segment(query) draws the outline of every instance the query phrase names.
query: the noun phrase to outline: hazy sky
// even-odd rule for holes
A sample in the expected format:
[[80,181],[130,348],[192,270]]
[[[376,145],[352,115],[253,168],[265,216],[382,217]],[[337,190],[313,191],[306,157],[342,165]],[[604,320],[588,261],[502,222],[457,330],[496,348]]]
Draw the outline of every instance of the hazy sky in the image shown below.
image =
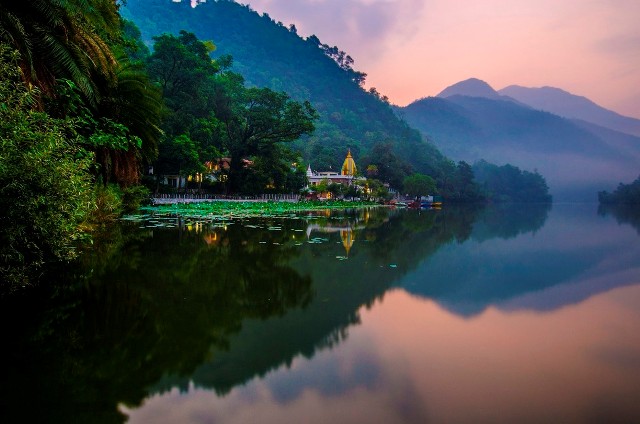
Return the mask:
[[640,118],[640,0],[238,0],[261,13],[266,11],[274,20],[296,25],[301,36],[316,34],[323,43],[337,46],[355,58],[355,69],[368,73],[367,86],[374,86],[394,103],[404,105],[418,98],[436,95],[447,86],[471,77],[483,79],[497,89],[513,84],[532,87],[553,86],[587,97],[599,104],[623,114]]

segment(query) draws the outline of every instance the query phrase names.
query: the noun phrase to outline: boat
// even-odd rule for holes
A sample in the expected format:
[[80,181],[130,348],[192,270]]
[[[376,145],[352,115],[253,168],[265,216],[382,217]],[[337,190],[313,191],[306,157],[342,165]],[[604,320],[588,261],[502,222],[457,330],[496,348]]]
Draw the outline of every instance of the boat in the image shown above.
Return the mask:
[[417,208],[426,209],[442,208],[443,200],[441,196],[433,196],[423,196],[411,202],[407,203],[407,208],[419,209]]
[[420,207],[424,209],[431,208],[441,208],[443,203],[442,198],[441,196],[434,196],[430,195],[428,196],[422,196],[420,200]]

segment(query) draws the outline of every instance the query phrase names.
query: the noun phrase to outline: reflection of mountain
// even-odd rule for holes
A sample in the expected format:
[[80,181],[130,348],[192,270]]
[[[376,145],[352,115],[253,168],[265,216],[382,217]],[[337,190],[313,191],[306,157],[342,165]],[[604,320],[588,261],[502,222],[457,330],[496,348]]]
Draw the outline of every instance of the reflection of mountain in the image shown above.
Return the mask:
[[[158,218],[141,231],[127,227],[110,243],[83,257],[84,271],[76,271],[78,281],[42,291],[46,301],[29,298],[0,307],[10,349],[3,350],[1,360],[14,366],[0,381],[6,406],[1,413],[5,421],[120,422],[125,418],[117,412],[117,404],[136,406],[149,394],[170,387],[186,387],[189,381],[222,393],[257,376],[288,363],[300,355],[312,357],[317,349],[334,345],[346,336],[348,327],[359,322],[359,308],[372,305],[402,274],[443,244],[465,238],[474,215],[447,212],[389,216],[389,211],[381,208],[367,218],[368,228],[358,230],[347,261],[337,259],[345,253],[340,233],[325,233],[322,243],[309,243],[305,233],[308,223],[303,220],[249,220],[227,223],[206,231],[199,225],[182,225],[178,231],[161,228],[169,222]],[[29,408],[33,395],[42,401],[38,409]]]
[[[590,205],[584,206],[589,209],[580,214],[571,213],[580,206],[556,205],[556,220],[533,234],[522,234],[509,241],[487,238],[485,229],[478,233],[483,226],[479,219],[469,242],[459,246],[447,246],[422,263],[415,272],[407,276],[402,284],[411,293],[433,299],[454,313],[466,316],[477,315],[491,306],[503,307],[507,309],[522,308],[544,311],[557,308],[583,300],[593,295],[613,288],[638,282],[637,262],[640,255],[640,249],[633,235],[629,236],[624,229],[616,228],[613,222],[600,220]],[[635,279],[629,279],[624,275],[625,269],[637,274]],[[624,233],[627,239],[617,236]]]
[[474,240],[482,241],[497,238],[509,239],[530,232],[534,234],[544,226],[547,219],[548,212],[551,210],[552,204],[512,204],[497,204],[489,208],[484,209],[482,215],[475,221],[472,236]]
[[[262,321],[252,320],[244,322],[242,331],[230,338],[229,350],[214,354],[211,360],[199,367],[190,378],[166,381],[163,388],[167,389],[177,384],[185,388],[190,380],[197,386],[214,389],[219,393],[227,393],[231,388],[256,376],[263,376],[271,370],[284,365],[289,366],[296,356],[312,357],[318,349],[333,346],[347,336],[349,327],[360,322],[359,310],[364,306],[371,307],[390,288],[399,284],[407,273],[441,249],[464,242],[472,232],[476,217],[485,215],[487,231],[493,227],[509,238],[522,231],[535,231],[543,224],[547,211],[546,206],[530,214],[531,222],[515,221],[525,225],[526,230],[502,223],[497,226],[481,208],[461,207],[434,211],[408,211],[402,214],[391,213],[381,210],[371,215],[365,229],[356,231],[354,242],[347,261],[336,260],[342,253],[342,241],[338,232],[333,230],[343,228],[345,222],[329,221],[310,225],[329,229],[323,233],[327,241],[320,244],[311,244],[312,249],[303,249],[290,263],[301,275],[309,274],[314,284],[314,298],[304,310],[294,310],[282,317]],[[305,388],[289,386],[276,389],[276,395],[285,399],[296,395]],[[349,388],[336,382],[325,389],[336,395]]]
[[[344,249],[341,231],[348,227],[342,219],[312,220],[314,234],[321,233],[323,242],[312,236],[300,249],[289,265],[301,275],[308,275],[313,282],[313,300],[302,310],[290,310],[286,315],[266,320],[246,320],[241,331],[229,338],[229,350],[213,352],[211,360],[203,364],[191,375],[184,378],[166,379],[158,389],[164,390],[177,385],[184,387],[191,381],[197,386],[213,389],[220,393],[226,393],[234,387],[283,365],[290,365],[297,356],[312,357],[318,349],[334,346],[347,336],[349,327],[360,322],[359,310],[364,306],[371,307],[409,269],[423,257],[432,253],[445,243],[452,242],[464,226],[457,223],[467,222],[459,219],[456,223],[452,214],[417,213],[412,216],[401,216],[384,209],[361,213],[369,216],[352,217],[351,222],[367,222],[366,229],[353,230],[354,241],[347,261],[343,259]],[[327,230],[320,233],[319,228]]]
[[[351,326],[360,322],[360,309],[374,305],[391,288],[400,286],[417,295],[428,296],[466,316],[495,304],[517,307],[517,300],[541,288],[557,289],[599,266],[618,246],[599,237],[597,250],[576,236],[584,236],[584,227],[593,231],[595,214],[574,228],[564,212],[550,224],[545,225],[548,208],[528,206],[516,212],[498,208],[446,208],[440,211],[394,211],[383,209],[357,213],[345,221],[334,216],[291,220],[246,220],[208,229],[194,225],[193,231],[156,229],[128,231],[112,250],[102,252],[111,259],[105,263],[94,257],[85,257],[86,269],[95,270],[69,289],[54,289],[53,302],[30,299],[2,306],[0,314],[11,348],[3,350],[1,360],[14,365],[0,380],[8,423],[32,413],[35,421],[83,422],[120,422],[125,418],[117,414],[117,404],[136,406],[147,396],[176,387],[187,389],[190,383],[222,393],[290,363],[298,356],[313,357],[319,349],[334,346],[346,337]],[[310,225],[326,228],[347,228],[352,223],[353,243],[346,261],[341,232],[323,232],[319,238],[305,236]],[[283,400],[299,394],[304,388],[287,385],[274,394]],[[338,381],[324,388],[336,394],[349,388]],[[42,401],[39,410],[28,409],[34,395]],[[523,307],[532,307],[536,302],[526,301]],[[601,229],[611,234],[610,225]]]

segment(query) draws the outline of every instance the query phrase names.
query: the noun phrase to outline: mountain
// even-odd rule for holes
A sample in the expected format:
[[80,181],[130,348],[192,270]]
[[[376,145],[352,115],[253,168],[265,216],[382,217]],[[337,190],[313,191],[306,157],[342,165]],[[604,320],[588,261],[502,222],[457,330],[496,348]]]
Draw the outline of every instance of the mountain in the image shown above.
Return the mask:
[[217,48],[213,56],[232,55],[233,69],[244,77],[247,85],[263,87],[286,92],[295,100],[309,100],[320,114],[315,133],[297,144],[306,161],[311,161],[314,169],[339,169],[348,147],[360,166],[366,165],[366,157],[378,142],[391,145],[396,156],[412,165],[414,170],[436,176],[444,174],[448,161],[433,144],[426,142],[421,134],[398,118],[384,97],[374,90],[366,90],[361,86],[366,75],[353,69],[353,60],[344,52],[321,43],[316,36],[303,38],[298,35],[294,26],[285,27],[281,22],[276,22],[266,13],[260,15],[249,7],[230,0],[210,1],[193,8],[185,1],[177,3],[170,0],[128,0],[121,10],[124,17],[133,20],[140,29],[145,42],[152,47],[154,36],[163,33],[177,33],[181,30],[192,32],[200,39],[213,41]]
[[534,108],[550,112],[566,118],[577,119],[585,121],[620,132],[640,136],[640,119],[623,116],[613,111],[603,108],[587,98],[575,95],[558,88],[551,87],[531,88],[514,85],[501,89],[498,93],[515,99]]
[[501,95],[491,87],[488,83],[476,78],[471,78],[457,83],[446,88],[436,96],[444,99],[445,98],[455,96],[457,95],[473,97],[481,97],[502,100]]
[[[475,81],[470,85],[464,82],[448,88],[436,98],[430,97],[419,100],[399,110],[401,116],[431,139],[446,154],[454,159],[472,162],[483,159],[499,164],[509,163],[527,169],[535,169],[544,175],[556,200],[595,200],[597,191],[610,187],[614,187],[621,181],[629,181],[637,176],[640,156],[640,138],[618,132],[583,121],[573,121],[548,112],[533,109],[513,101],[509,97],[497,95],[491,87]],[[487,93],[489,97],[483,96],[470,96],[470,94]],[[443,93],[449,95],[445,98],[440,97]]]

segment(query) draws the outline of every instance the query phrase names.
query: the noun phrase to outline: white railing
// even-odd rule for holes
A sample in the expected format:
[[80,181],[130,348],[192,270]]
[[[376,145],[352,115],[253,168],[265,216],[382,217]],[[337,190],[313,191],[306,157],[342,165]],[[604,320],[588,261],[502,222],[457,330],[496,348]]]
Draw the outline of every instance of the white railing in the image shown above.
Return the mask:
[[301,197],[297,194],[264,194],[252,196],[232,196],[212,194],[200,194],[185,193],[181,194],[158,194],[152,197],[153,204],[189,203],[213,201],[242,201],[265,202],[269,201],[290,202],[298,202]]

